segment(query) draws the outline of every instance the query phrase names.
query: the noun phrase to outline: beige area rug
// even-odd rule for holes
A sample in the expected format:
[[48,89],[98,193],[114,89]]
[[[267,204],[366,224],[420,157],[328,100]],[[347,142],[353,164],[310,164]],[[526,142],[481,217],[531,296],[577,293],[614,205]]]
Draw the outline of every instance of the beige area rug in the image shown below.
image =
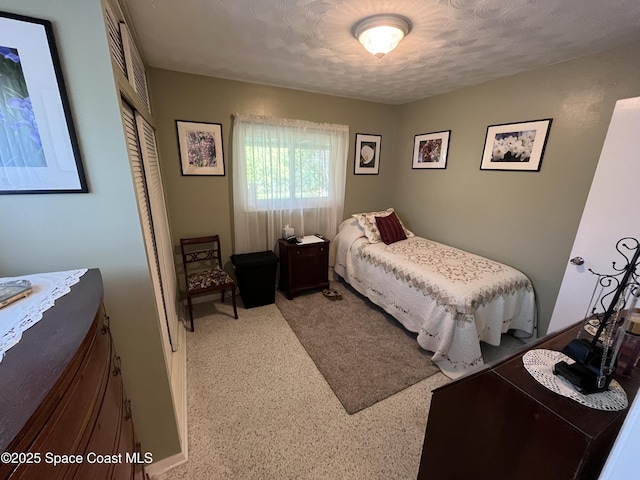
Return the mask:
[[331,282],[332,287],[342,294],[342,300],[329,300],[319,290],[303,294],[289,301],[279,290],[276,295],[276,304],[293,331],[348,413],[353,414],[374,404],[440,371],[430,360],[430,354],[419,347],[414,334],[407,331],[392,317],[343,282]]

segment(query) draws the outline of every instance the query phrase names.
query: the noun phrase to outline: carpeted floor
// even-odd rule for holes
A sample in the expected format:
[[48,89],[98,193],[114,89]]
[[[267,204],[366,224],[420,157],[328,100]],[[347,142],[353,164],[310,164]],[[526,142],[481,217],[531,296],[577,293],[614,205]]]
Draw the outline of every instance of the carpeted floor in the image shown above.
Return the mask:
[[404,329],[400,323],[343,282],[332,282],[330,286],[342,294],[342,300],[329,300],[318,290],[306,293],[289,301],[280,291],[276,295],[276,304],[286,320],[348,413],[353,414],[378,402],[438,372],[438,368],[430,361],[430,354],[419,347],[414,334]]
[[353,415],[347,413],[275,305],[238,310],[239,320],[233,319],[231,305],[215,302],[195,306],[196,332],[187,334],[188,432],[189,462],[154,478],[158,480],[262,480],[266,479],[329,480],[414,480],[417,475],[432,389],[450,382],[442,373],[437,373]]
[[[275,305],[249,309],[239,308],[239,319],[233,319],[231,305],[211,302],[194,306],[196,332],[187,334],[188,462],[157,476],[153,480],[260,480],[264,479],[293,480],[389,480],[414,480],[417,476],[432,390],[449,382],[448,378],[439,372],[353,415],[347,413]],[[494,347],[489,356],[496,358],[508,354],[501,348]],[[504,336],[514,349],[521,345],[520,341]]]

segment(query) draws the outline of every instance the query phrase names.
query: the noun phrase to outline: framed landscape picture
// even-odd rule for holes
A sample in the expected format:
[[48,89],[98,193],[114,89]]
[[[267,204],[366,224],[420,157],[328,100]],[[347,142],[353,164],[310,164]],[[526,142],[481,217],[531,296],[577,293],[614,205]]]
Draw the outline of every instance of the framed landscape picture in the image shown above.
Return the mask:
[[432,133],[415,135],[412,168],[415,169],[445,169],[447,160],[448,148],[451,130],[436,132]]
[[552,118],[534,121],[488,126],[480,170],[489,170],[539,171],[549,133]]
[[51,21],[0,12],[0,194],[65,193],[86,193],[88,190],[57,51]]
[[224,176],[225,172],[222,139],[222,126],[218,123],[198,123],[182,121],[176,121],[180,154],[182,175],[203,175]]
[[356,134],[355,155],[355,169],[354,173],[357,175],[364,174],[378,174],[379,172],[380,153],[381,143],[381,135],[363,134]]

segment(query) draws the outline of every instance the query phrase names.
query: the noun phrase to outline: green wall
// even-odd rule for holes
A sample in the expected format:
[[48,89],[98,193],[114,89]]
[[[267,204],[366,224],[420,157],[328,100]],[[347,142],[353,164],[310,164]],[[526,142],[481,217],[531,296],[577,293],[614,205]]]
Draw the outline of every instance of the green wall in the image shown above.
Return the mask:
[[[640,63],[640,45],[636,44],[399,106],[379,104],[292,90],[153,69],[149,74],[163,173],[174,239],[211,232],[220,233],[227,256],[232,253],[231,130],[233,112],[259,114],[349,125],[351,138],[347,175],[345,217],[355,212],[395,207],[409,228],[424,236],[499,260],[522,270],[532,279],[539,298],[541,333],[546,331],[616,99],[640,95]],[[479,171],[487,125],[554,118],[540,172]],[[227,176],[223,177],[181,177],[175,124],[176,120],[222,123]],[[411,170],[414,135],[442,130],[452,130],[447,168],[443,170]],[[376,177],[353,175],[353,147],[356,133],[382,134],[381,174]]]
[[101,269],[105,287],[104,302],[111,321],[115,346],[122,359],[123,377],[127,394],[131,398],[135,425],[143,450],[152,452],[156,460],[179,452],[179,442],[153,294],[127,155],[101,9],[99,0],[66,0],[62,2],[44,2],[37,0],[0,0],[0,10],[52,21],[90,194],[2,195],[0,201],[0,276],[14,276],[87,267]]
[[[158,145],[174,243],[178,245],[181,238],[211,233],[220,234],[224,257],[233,254],[232,211],[232,191],[231,130],[233,113],[265,115],[324,123],[344,124],[350,126],[350,147],[347,165],[345,215],[369,209],[387,208],[392,197],[388,186],[392,176],[395,133],[395,107],[381,104],[299,91],[181,73],[151,68],[149,74],[153,113],[158,135]],[[175,120],[222,123],[224,156],[226,175],[217,177],[182,176]],[[382,135],[379,175],[354,175],[354,149],[356,132]]]
[[[398,116],[394,170],[393,204],[406,217],[408,226],[421,235],[507,263],[525,272],[532,280],[537,291],[540,307],[540,332],[546,332],[570,252],[616,100],[640,95],[640,43],[603,53],[504,78],[473,87],[403,105]],[[549,137],[540,172],[508,172],[479,170],[488,125],[534,120],[553,117]],[[411,170],[414,134],[452,130],[446,170]]]

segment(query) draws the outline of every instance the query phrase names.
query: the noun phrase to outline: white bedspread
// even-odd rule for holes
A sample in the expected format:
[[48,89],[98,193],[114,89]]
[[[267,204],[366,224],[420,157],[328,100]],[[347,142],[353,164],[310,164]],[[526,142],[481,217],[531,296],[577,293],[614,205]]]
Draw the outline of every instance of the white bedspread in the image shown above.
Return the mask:
[[368,242],[354,220],[345,220],[332,244],[332,259],[335,271],[357,290],[392,315],[409,330],[418,334],[417,341],[422,348],[434,352],[432,360],[449,377],[456,378],[472,368],[483,364],[480,340],[495,346],[500,344],[501,334],[511,330],[521,336],[530,336],[534,328],[535,306],[534,292],[530,281],[523,273],[507,265],[417,236],[388,245]]

